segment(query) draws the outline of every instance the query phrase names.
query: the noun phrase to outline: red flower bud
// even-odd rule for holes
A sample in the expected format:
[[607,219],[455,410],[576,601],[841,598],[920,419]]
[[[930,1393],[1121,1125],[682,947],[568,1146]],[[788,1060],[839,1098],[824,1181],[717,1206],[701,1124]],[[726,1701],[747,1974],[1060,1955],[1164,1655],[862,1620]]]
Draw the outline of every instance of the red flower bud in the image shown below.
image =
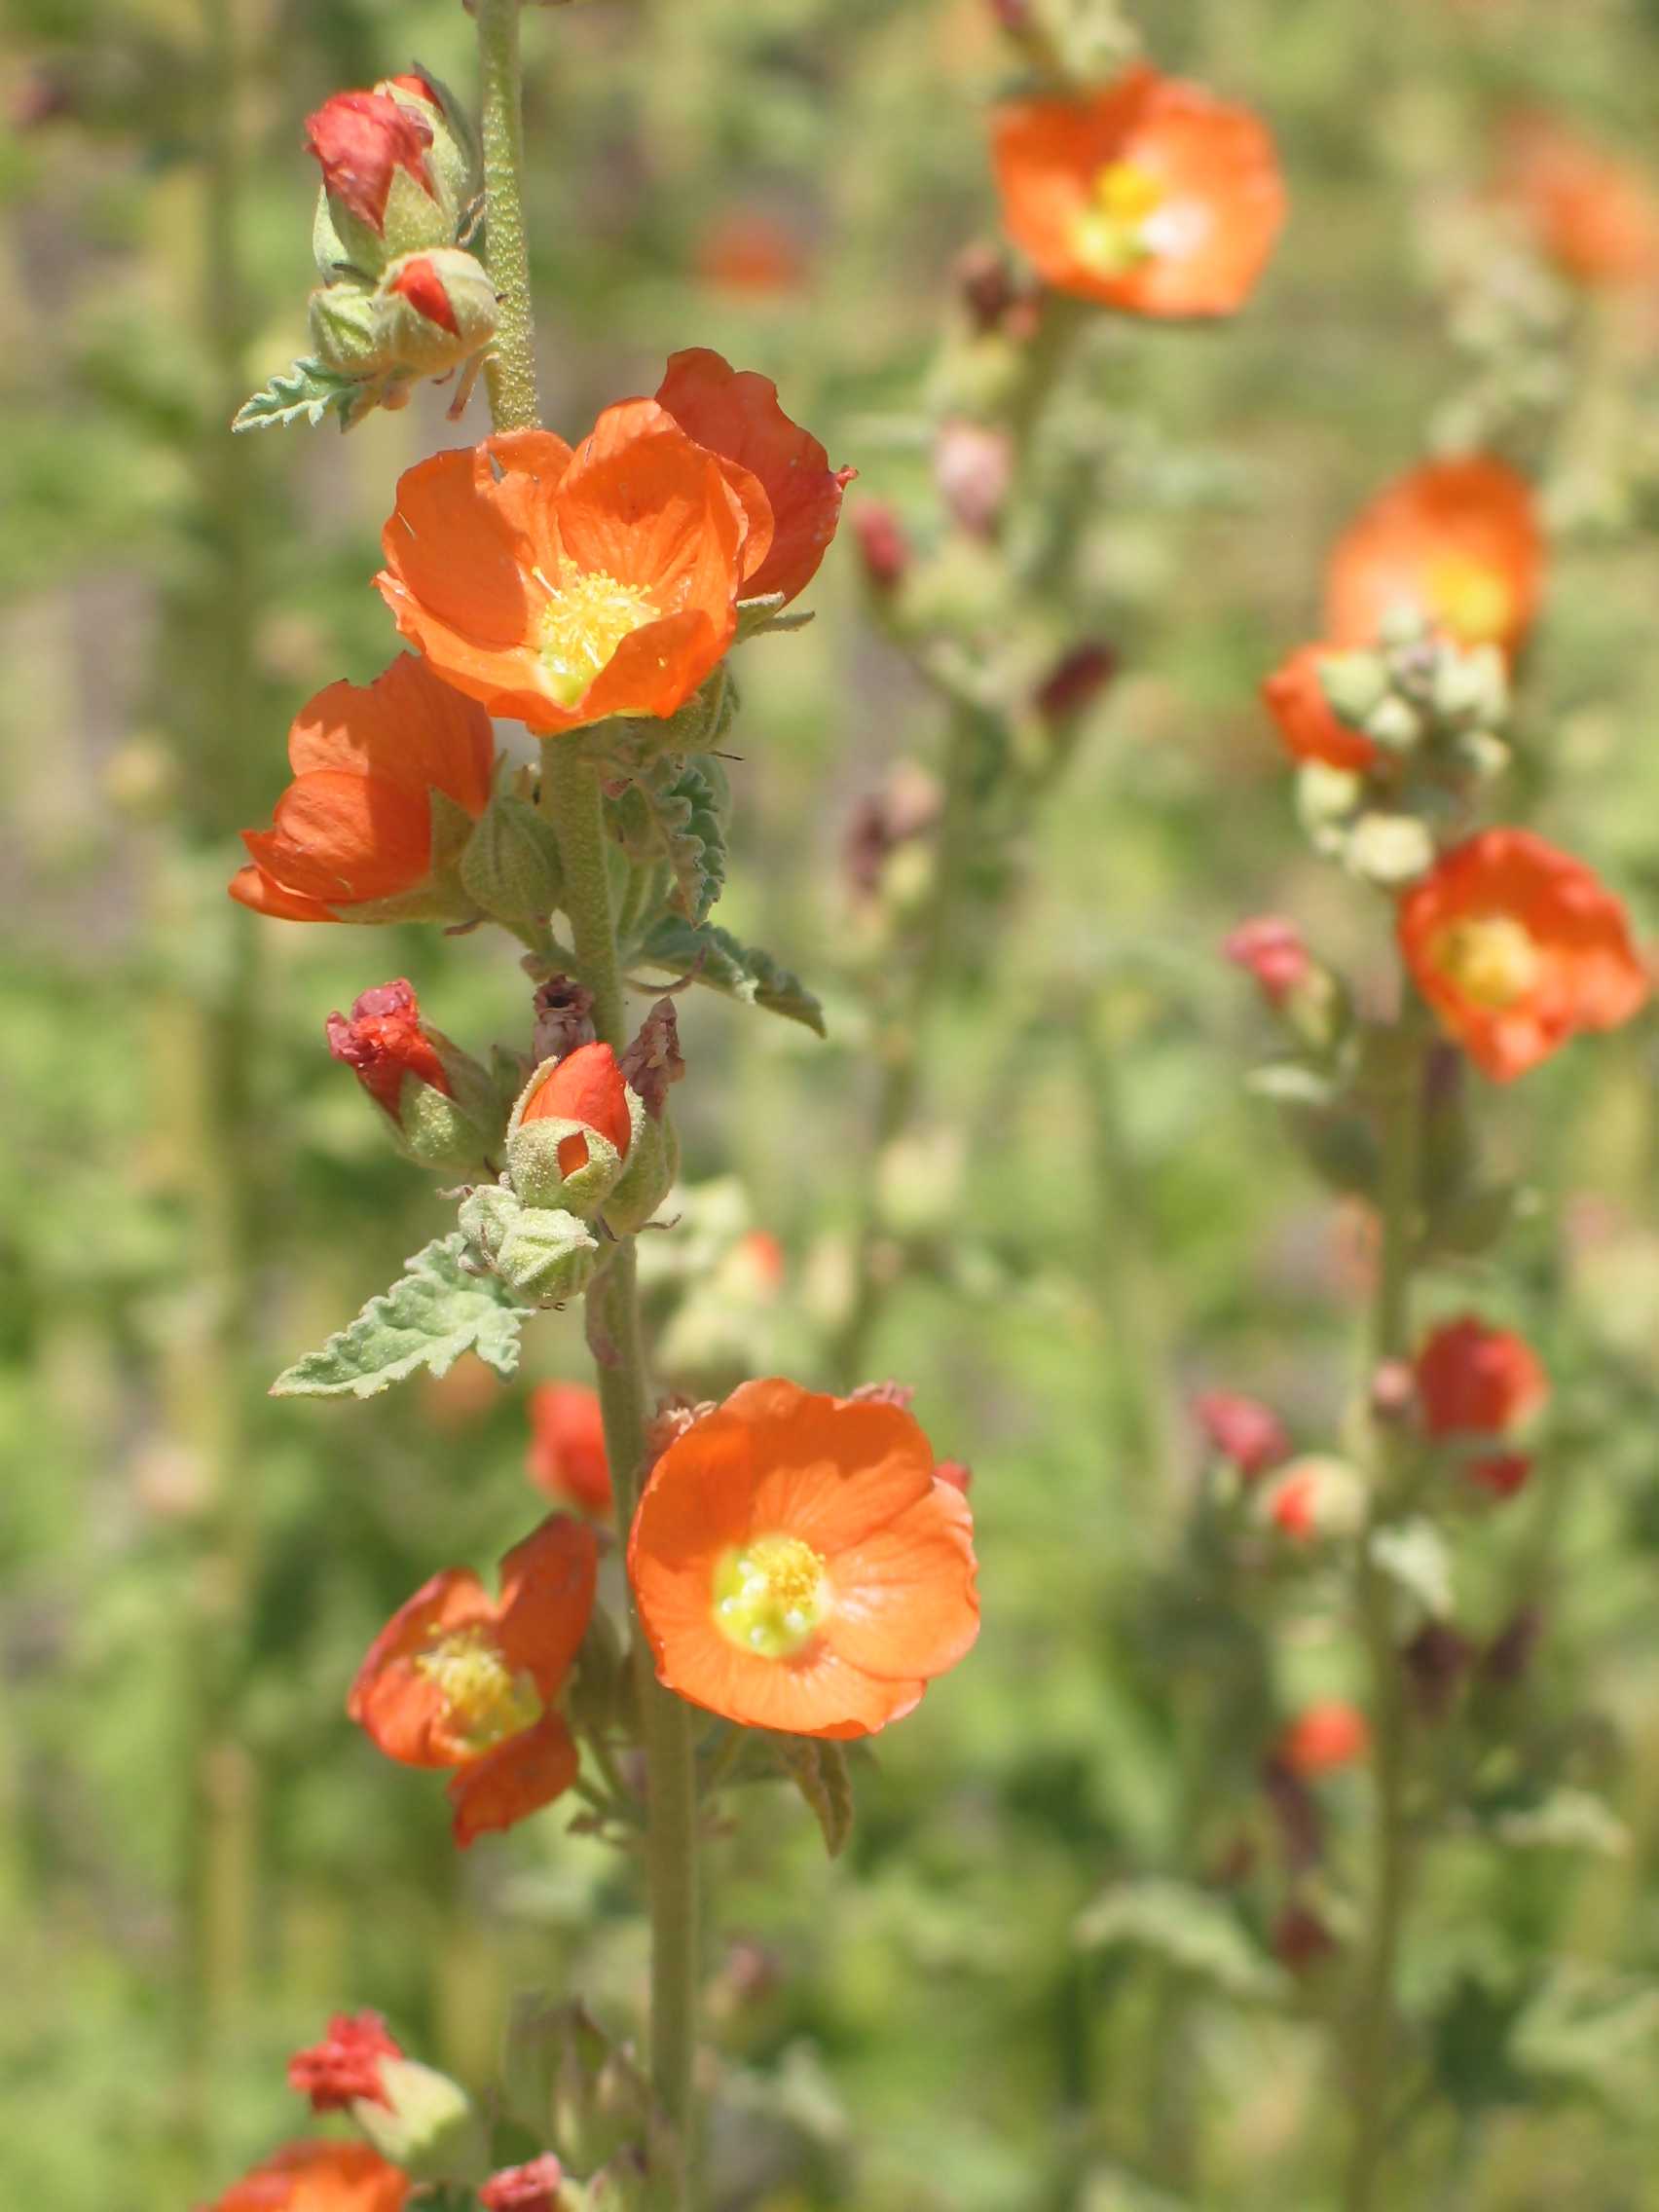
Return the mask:
[[1223,955],[1254,977],[1270,1003],[1278,1008],[1310,971],[1312,963],[1296,924],[1286,919],[1266,914],[1243,921],[1224,940]]
[[423,1025],[415,992],[407,979],[398,979],[361,994],[354,1003],[350,1018],[336,1012],[328,1016],[326,1031],[330,1054],[353,1069],[365,1089],[401,1127],[400,1096],[407,1074],[449,1096],[453,1088],[435,1046]]
[[530,1407],[533,1433],[526,1465],[533,1484],[556,1502],[570,1502],[595,1517],[609,1514],[612,1495],[600,1401],[593,1390],[579,1385],[547,1382],[533,1391]]
[[420,314],[453,335],[460,336],[460,324],[439,272],[430,255],[419,254],[405,257],[393,275],[388,277],[387,287],[410,303]]
[[549,2153],[525,2165],[498,2171],[479,2189],[479,2202],[486,2212],[556,2212],[564,2174],[559,2159]]
[[1087,710],[1117,673],[1118,657],[1112,648],[1102,644],[1089,642],[1077,645],[1061,657],[1034,695],[1037,711],[1048,720],[1064,720],[1078,717]]
[[[632,1135],[625,1082],[613,1051],[608,1044],[596,1043],[581,1047],[565,1058],[541,1081],[522,1110],[520,1125],[545,1119],[564,1119],[582,1123],[609,1141],[621,1161],[627,1158]],[[565,1138],[558,1147],[558,1171],[567,1178],[576,1174],[590,1157],[586,1140],[578,1131]]]
[[1285,1730],[1275,1750],[1276,1761],[1299,1779],[1308,1780],[1338,1770],[1362,1758],[1369,1749],[1370,1733],[1365,1717],[1349,1703],[1332,1700],[1309,1706]]
[[[387,207],[395,169],[402,167],[435,202],[439,196],[427,158],[433,134],[425,121],[385,92],[350,92],[334,94],[306,123],[306,147],[319,162],[327,191],[378,236],[384,237]],[[428,96],[423,85],[419,96]]]
[[866,579],[871,588],[884,596],[896,590],[905,577],[910,562],[910,546],[897,513],[887,502],[866,498],[855,507],[852,518],[855,537],[863,560]]
[[323,2042],[296,2052],[289,2060],[287,2076],[290,2086],[309,2097],[313,2113],[344,2109],[358,2101],[389,2105],[381,2078],[380,2065],[383,2058],[401,2058],[404,2054],[378,2012],[367,2010],[354,2015],[334,2014]]
[[1540,1361],[1526,1341],[1512,1331],[1490,1327],[1476,1316],[1465,1315],[1436,1328],[1418,1352],[1417,1377],[1427,1433],[1435,1439],[1460,1434],[1500,1436],[1540,1409],[1548,1397],[1549,1382]]
[[1270,1407],[1245,1395],[1225,1391],[1203,1393],[1196,1402],[1194,1411],[1210,1444],[1220,1456],[1232,1462],[1245,1479],[1254,1478],[1286,1458],[1292,1443],[1282,1422]]

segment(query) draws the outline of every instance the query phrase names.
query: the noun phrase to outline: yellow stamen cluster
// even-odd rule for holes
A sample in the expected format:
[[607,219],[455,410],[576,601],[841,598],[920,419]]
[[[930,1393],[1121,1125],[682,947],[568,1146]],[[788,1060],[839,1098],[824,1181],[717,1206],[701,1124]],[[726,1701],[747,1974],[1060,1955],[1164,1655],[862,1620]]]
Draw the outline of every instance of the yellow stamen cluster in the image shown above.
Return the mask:
[[740,1648],[774,1660],[802,1650],[817,1632],[829,1600],[823,1560],[804,1540],[779,1532],[753,1538],[745,1548],[729,1550],[720,1560],[714,1580],[714,1618],[722,1635]]
[[1163,203],[1164,191],[1160,179],[1132,162],[1116,162],[1101,167],[1092,180],[1089,205],[1078,222],[1075,243],[1080,257],[1105,276],[1123,274],[1150,256],[1152,248],[1145,235],[1145,224]]
[[1498,1012],[1524,998],[1536,986],[1540,958],[1534,941],[1523,923],[1511,916],[1495,915],[1454,921],[1436,938],[1434,963],[1465,998]]
[[548,587],[551,596],[541,617],[540,655],[552,696],[564,707],[573,707],[609,662],[625,638],[660,614],[644,586],[623,583],[606,572],[570,570]]
[[440,1633],[415,1660],[416,1671],[433,1683],[447,1706],[446,1720],[451,1732],[474,1751],[484,1751],[534,1725],[542,1716],[542,1703],[534,1679],[527,1674],[511,1674],[498,1643],[486,1628],[476,1626]]
[[1429,596],[1433,614],[1461,645],[1472,645],[1501,643],[1512,625],[1515,611],[1513,594],[1499,571],[1464,554],[1447,555],[1433,564],[1429,573]]

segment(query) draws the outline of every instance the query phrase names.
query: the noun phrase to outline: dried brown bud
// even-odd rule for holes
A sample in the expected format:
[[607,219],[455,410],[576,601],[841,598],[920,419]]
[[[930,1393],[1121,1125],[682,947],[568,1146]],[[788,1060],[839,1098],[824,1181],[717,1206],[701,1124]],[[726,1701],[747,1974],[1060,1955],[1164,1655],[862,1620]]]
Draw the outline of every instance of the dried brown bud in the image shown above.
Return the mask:
[[1118,656],[1110,646],[1096,642],[1079,644],[1064,654],[1036,691],[1034,703],[1039,713],[1048,720],[1071,719],[1086,711],[1118,672]]
[[1464,1675],[1475,1656],[1473,1644],[1456,1629],[1443,1622],[1429,1621],[1404,1646],[1400,1655],[1423,1717],[1433,1723],[1444,1719],[1452,1707]]
[[977,241],[961,252],[955,267],[956,283],[972,324],[979,334],[995,332],[1020,296],[1007,256],[1001,247],[988,241]]
[[653,1006],[633,1042],[626,1048],[620,1063],[625,1081],[639,1096],[652,1120],[661,1120],[668,1088],[685,1075],[685,1064],[680,1052],[676,1009],[672,998],[664,997]]
[[1480,1664],[1481,1678],[1490,1684],[1505,1688],[1517,1686],[1529,1671],[1546,1625],[1541,1609],[1534,1604],[1523,1604],[1484,1652]]
[[1416,1413],[1418,1397],[1416,1375],[1411,1363],[1403,1359],[1389,1359],[1380,1364],[1373,1374],[1370,1389],[1370,1405],[1373,1418],[1381,1423],[1391,1425],[1406,1422]]
[[533,1063],[538,1066],[548,1058],[562,1058],[579,1046],[596,1041],[596,1033],[591,1017],[593,994],[569,976],[559,975],[548,979],[536,990],[534,1001],[535,1020],[532,1051]]

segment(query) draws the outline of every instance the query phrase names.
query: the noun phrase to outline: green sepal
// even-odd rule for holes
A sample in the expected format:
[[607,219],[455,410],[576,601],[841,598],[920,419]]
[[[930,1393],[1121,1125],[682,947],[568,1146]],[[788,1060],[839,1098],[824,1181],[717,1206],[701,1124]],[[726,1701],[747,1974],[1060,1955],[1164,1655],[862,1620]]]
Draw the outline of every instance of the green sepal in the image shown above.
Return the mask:
[[498,793],[476,824],[469,824],[470,836],[460,861],[460,879],[468,896],[488,915],[517,932],[543,923],[559,903],[563,874],[557,841],[550,824],[526,800],[504,790]]
[[585,1290],[599,1263],[599,1245],[582,1221],[566,1209],[525,1206],[512,1191],[499,1184],[476,1189],[463,1202],[459,1216],[462,1233],[483,1255],[493,1275],[514,1296],[541,1309],[562,1305]]
[[822,1037],[827,1033],[821,1005],[796,977],[761,949],[745,946],[726,930],[708,922],[695,925],[672,914],[658,919],[632,954],[637,964],[658,968],[800,1023]]
[[645,1111],[630,1087],[629,1103],[635,1131],[621,1174],[604,1203],[605,1224],[617,1235],[633,1235],[650,1220],[667,1198],[678,1174],[680,1155],[678,1138],[666,1106],[660,1120]]
[[481,1124],[457,1095],[449,1094],[407,1070],[400,1086],[396,1120],[388,1116],[399,1150],[417,1165],[452,1176],[475,1177],[494,1171],[489,1155],[499,1132],[498,1124],[493,1137],[487,1124]]
[[502,1379],[512,1376],[518,1361],[520,1325],[533,1309],[513,1304],[503,1283],[465,1268],[466,1236],[459,1231],[434,1240],[405,1263],[409,1272],[366,1305],[355,1320],[317,1350],[286,1369],[271,1386],[271,1395],[369,1397],[424,1369],[442,1378],[464,1351],[473,1350]]
[[737,607],[737,626],[732,644],[740,645],[759,636],[799,631],[815,619],[812,610],[782,611],[786,605],[784,595],[780,592],[740,601]]
[[[532,1207],[564,1206],[589,1219],[601,1209],[623,1172],[623,1159],[609,1139],[586,1123],[564,1117],[542,1117],[526,1124],[525,1108],[561,1062],[555,1058],[540,1062],[521,1091],[508,1123],[505,1143],[507,1179],[514,1194]],[[588,1158],[572,1175],[566,1177],[558,1164],[559,1146],[572,1134],[585,1138]],[[643,1106],[631,1088],[626,1089],[631,1130],[629,1151],[640,1135],[645,1118]]]
[[345,429],[361,416],[363,387],[359,381],[327,368],[320,359],[309,356],[294,362],[287,371],[279,372],[243,403],[231,423],[233,432],[285,426],[302,421],[315,427],[331,413],[340,415]]
[[818,1820],[830,1859],[837,1858],[850,1838],[854,1821],[854,1798],[846,1751],[838,1741],[779,1734],[775,1739],[779,1761]]

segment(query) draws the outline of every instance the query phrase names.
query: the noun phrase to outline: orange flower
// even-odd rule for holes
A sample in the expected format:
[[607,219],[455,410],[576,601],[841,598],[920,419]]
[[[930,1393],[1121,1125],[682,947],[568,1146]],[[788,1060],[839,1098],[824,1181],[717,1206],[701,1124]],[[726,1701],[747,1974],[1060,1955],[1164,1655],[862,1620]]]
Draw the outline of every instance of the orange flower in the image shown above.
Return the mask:
[[517,719],[545,735],[616,715],[666,717],[686,701],[717,665],[734,635],[737,603],[771,551],[772,520],[766,496],[754,474],[696,443],[657,402],[641,399],[609,407],[575,452],[551,433],[522,429],[435,455],[400,477],[395,509],[382,535],[387,568],[375,579],[399,627],[443,677],[497,715]]
[[895,1405],[831,1398],[775,1379],[747,1383],[671,1442],[651,1472],[635,1520],[628,1552],[629,1574],[661,1681],[683,1697],[739,1723],[810,1736],[851,1738],[873,1732],[915,1708],[928,1681],[962,1659],[978,1632],[971,1515],[962,1493],[936,1478],[932,1451],[914,1419]]
[[366,2145],[349,2142],[306,2141],[284,2146],[216,2199],[209,2212],[402,2212],[411,2186],[408,2177]]
[[700,280],[718,290],[762,297],[798,289],[806,276],[806,258],[796,236],[761,206],[736,206],[716,220],[700,238],[695,254]]
[[735,372],[719,352],[693,348],[672,354],[655,398],[691,439],[758,481],[771,510],[773,535],[769,553],[748,571],[743,595],[754,598],[778,593],[793,601],[816,573],[838,523],[844,487],[857,474],[853,469],[830,470],[825,446],[782,412],[774,382],[754,372]]
[[1307,1707],[1281,1735],[1275,1753],[1278,1764],[1303,1780],[1312,1779],[1357,1761],[1369,1751],[1370,1732],[1364,1716],[1348,1703],[1332,1700]]
[[[1433,1439],[1490,1436],[1497,1440],[1531,1418],[1547,1400],[1550,1382],[1534,1350],[1515,1332],[1490,1327],[1477,1317],[1466,1315],[1437,1327],[1420,1346],[1415,1366],[1425,1429]],[[1508,1451],[1471,1458],[1464,1470],[1472,1481],[1501,1498],[1515,1494],[1525,1485],[1531,1463],[1527,1454]]]
[[295,779],[278,802],[271,830],[242,833],[253,862],[232,878],[231,896],[269,915],[304,921],[380,920],[381,912],[353,913],[386,901],[429,902],[433,918],[461,915],[433,883],[434,790],[476,820],[490,800],[495,747],[489,719],[412,655],[402,655],[366,687],[338,682],[310,701],[290,729],[288,751]]
[[1397,927],[1402,954],[1420,992],[1450,1032],[1491,1079],[1508,1082],[1543,1060],[1578,1031],[1611,1029],[1637,1014],[1650,989],[1620,903],[1584,866],[1528,831],[1500,829],[1480,833],[1444,855],[1430,874],[1400,900]]
[[359,2014],[332,2014],[323,2042],[296,2052],[289,2060],[287,2072],[289,2086],[309,2097],[313,2113],[344,2109],[360,2100],[388,2106],[380,2072],[382,2059],[405,2056],[400,2046],[387,2030],[383,2016],[367,2009]]
[[1340,646],[1370,646],[1390,609],[1402,605],[1416,608],[1462,647],[1494,643],[1511,656],[1518,650],[1536,613],[1542,581],[1543,544],[1531,489],[1509,465],[1491,457],[1423,463],[1388,486],[1362,510],[1337,542],[1328,570],[1326,606],[1328,634]]
[[608,1516],[611,1508],[612,1494],[600,1401],[595,1391],[579,1385],[547,1382],[533,1391],[530,1406],[533,1434],[526,1465],[534,1485],[550,1497],[571,1503],[595,1516]]
[[552,1516],[502,1559],[500,1599],[492,1601],[475,1575],[456,1567],[439,1572],[400,1608],[371,1647],[352,1685],[347,1711],[386,1754],[405,1764],[457,1770],[449,1788],[457,1841],[463,1847],[483,1831],[509,1825],[555,1799],[576,1777],[578,1753],[555,1702],[586,1630],[594,1595],[597,1550],[591,1530],[566,1516]]
[[1006,229],[1054,287],[1142,315],[1171,317],[1226,314],[1239,308],[1268,259],[1283,219],[1285,196],[1272,138],[1255,115],[1143,66],[1088,97],[1033,99],[1005,106],[994,121],[994,157]]
[[[520,1125],[540,1120],[559,1119],[581,1122],[611,1143],[620,1161],[628,1156],[632,1135],[626,1085],[611,1046],[597,1041],[578,1048],[557,1063],[527,1101],[519,1118]],[[559,1173],[569,1179],[587,1163],[590,1152],[584,1135],[573,1131],[560,1142],[557,1151]]]
[[1639,171],[1584,142],[1548,116],[1533,114],[1513,118],[1506,130],[1498,193],[1520,212],[1543,250],[1568,276],[1588,286],[1641,281],[1659,272],[1659,205],[1649,181]]
[[1278,727],[1287,751],[1297,759],[1318,761],[1340,769],[1365,772],[1376,762],[1378,747],[1366,733],[1346,723],[1329,704],[1320,678],[1320,664],[1340,649],[1326,645],[1310,645],[1299,648],[1261,685],[1262,695]]

